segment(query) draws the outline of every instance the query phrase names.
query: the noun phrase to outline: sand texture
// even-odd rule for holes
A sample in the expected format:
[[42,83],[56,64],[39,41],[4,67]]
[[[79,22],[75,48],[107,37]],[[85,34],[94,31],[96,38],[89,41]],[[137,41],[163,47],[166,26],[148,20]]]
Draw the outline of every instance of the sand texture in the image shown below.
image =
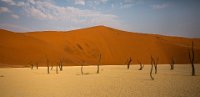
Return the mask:
[[158,65],[158,74],[153,74],[156,80],[151,80],[149,73],[150,69],[150,65],[145,65],[143,70],[138,70],[140,65],[132,65],[128,71],[126,66],[118,65],[119,66],[108,65],[106,66],[100,66],[100,73],[96,75],[96,66],[83,66],[84,75],[81,75],[80,66],[74,66],[64,67],[64,70],[59,72],[59,74],[56,74],[56,69],[50,70],[50,74],[47,74],[47,70],[46,67],[39,67],[38,71],[34,68],[32,71],[30,68],[0,68],[0,96],[3,97],[200,97],[200,65],[196,65],[196,76],[191,76],[191,69],[190,65],[175,65],[175,70],[170,70],[170,65]]
[[68,31],[61,31],[63,32],[55,31],[43,31],[39,32],[17,33],[4,30],[0,29],[0,63],[5,64],[17,65],[21,65],[25,66],[31,63],[39,63],[40,66],[44,66],[47,58],[52,64],[56,64],[60,59],[64,59],[66,65],[79,65],[82,63],[93,64],[97,64],[100,52],[102,56],[102,64],[124,64],[130,56],[134,59],[133,63],[138,65],[138,61],[143,63],[150,64],[150,56],[159,57],[159,64],[168,64],[173,56],[174,60],[175,58],[176,63],[187,64],[189,63],[188,53],[189,53],[188,49],[190,49],[193,41],[194,43],[195,59],[195,63],[200,63],[200,39],[198,38],[195,39],[178,37],[166,36],[151,34],[145,34],[134,32],[128,32],[115,29],[103,26],[97,26],[93,27]]

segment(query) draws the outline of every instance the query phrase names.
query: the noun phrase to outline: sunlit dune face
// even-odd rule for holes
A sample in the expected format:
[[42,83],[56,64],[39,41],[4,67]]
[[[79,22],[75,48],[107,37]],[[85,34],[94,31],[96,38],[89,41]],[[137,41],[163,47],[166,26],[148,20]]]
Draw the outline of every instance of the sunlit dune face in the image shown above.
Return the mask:
[[83,62],[89,64],[98,64],[98,57],[101,52],[102,56],[103,64],[123,64],[131,56],[136,64],[138,60],[143,63],[150,63],[150,56],[159,57],[159,63],[168,63],[172,56],[174,57],[177,63],[189,63],[188,54],[188,50],[191,46],[191,41],[194,41],[195,45],[195,59],[197,63],[199,58],[200,40],[198,39],[192,39],[176,37],[172,37],[156,35],[146,34],[132,33],[119,30],[111,28],[104,26],[96,26],[94,27],[81,29],[64,32],[49,31],[45,32],[18,33],[8,32],[10,31],[1,30],[1,34],[0,38],[1,42],[0,54],[1,60],[0,58],[1,63],[10,64],[27,64],[31,62],[38,63],[41,65],[45,65],[46,59],[49,59],[52,64],[56,64],[59,60],[64,58],[67,65],[77,65]]

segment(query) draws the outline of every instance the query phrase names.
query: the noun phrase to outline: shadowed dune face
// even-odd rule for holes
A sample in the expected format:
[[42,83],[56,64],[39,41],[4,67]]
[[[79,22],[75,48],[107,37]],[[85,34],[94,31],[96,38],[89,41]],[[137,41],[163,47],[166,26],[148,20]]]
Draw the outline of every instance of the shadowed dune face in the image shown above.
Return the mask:
[[21,64],[25,65],[31,62],[34,63],[38,62],[41,65],[45,65],[47,57],[52,64],[56,64],[62,57],[67,65],[71,65],[83,63],[90,64],[98,64],[98,59],[100,52],[102,55],[102,64],[124,64],[130,56],[133,58],[133,63],[137,63],[137,60],[143,63],[150,63],[150,56],[159,57],[159,63],[169,63],[172,56],[174,57],[176,63],[189,63],[188,50],[191,46],[192,41],[194,41],[195,51],[195,57],[196,63],[200,63],[200,39],[194,39],[175,37],[148,34],[132,33],[127,32],[107,27],[101,26],[94,27],[63,32],[50,31],[42,32],[17,33],[4,30],[0,30],[0,63],[5,64]]

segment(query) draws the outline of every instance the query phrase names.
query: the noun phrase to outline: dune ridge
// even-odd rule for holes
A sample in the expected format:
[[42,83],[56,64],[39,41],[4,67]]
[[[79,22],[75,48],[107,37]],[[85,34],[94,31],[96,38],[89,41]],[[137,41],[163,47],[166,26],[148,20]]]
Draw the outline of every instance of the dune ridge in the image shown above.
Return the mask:
[[150,55],[156,58],[159,57],[159,64],[168,64],[172,56],[174,57],[176,63],[181,64],[185,64],[189,63],[188,50],[191,46],[192,41],[194,42],[195,52],[195,63],[200,63],[200,38],[188,38],[171,36],[167,36],[152,34],[148,34],[132,32],[128,32],[108,27],[102,26],[96,26],[94,27],[86,28],[69,31],[43,31],[22,33],[18,33],[0,29],[0,65],[3,66],[3,64],[18,65],[26,65],[32,63],[39,63],[39,65],[44,66],[47,58],[51,64],[56,64],[59,60],[64,59],[66,65],[94,64],[97,64],[100,52],[102,56],[102,64],[124,64],[130,56],[133,60],[133,64],[137,64],[139,61],[145,64],[150,64]]

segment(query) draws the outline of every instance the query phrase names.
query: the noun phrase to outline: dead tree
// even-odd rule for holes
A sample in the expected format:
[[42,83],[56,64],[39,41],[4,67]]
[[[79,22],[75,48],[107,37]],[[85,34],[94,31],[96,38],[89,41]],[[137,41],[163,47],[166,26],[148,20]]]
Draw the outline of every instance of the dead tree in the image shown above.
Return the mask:
[[34,65],[35,64],[31,63],[31,70],[33,70]]
[[47,64],[47,73],[49,74],[50,73],[49,68],[49,60],[48,59],[46,60]]
[[32,61],[29,62],[31,70],[33,69],[34,65],[32,62]]
[[85,63],[85,61],[80,61],[79,63],[81,66],[81,74],[83,75],[84,74],[83,69],[83,67]]
[[154,80],[154,77],[152,76],[153,68],[153,64],[151,64],[150,75],[151,79]]
[[158,60],[154,60],[155,73],[156,75],[157,73],[157,65],[159,58],[156,59]]
[[150,76],[153,81],[154,79],[152,75],[153,69],[154,66],[155,70],[155,74],[157,74],[157,64],[159,59],[158,57],[156,61],[151,55],[151,65]]
[[53,70],[53,65],[51,65],[51,70]]
[[150,76],[153,81],[154,79],[154,77],[152,75],[154,64],[154,60],[152,56],[151,57],[151,63]]
[[189,48],[189,59],[191,64],[192,70],[192,76],[195,76],[195,72],[194,59],[195,58],[194,55],[194,44],[192,40],[192,44],[191,51]]
[[60,71],[64,70],[63,69],[63,59],[61,59],[59,63],[58,63]]
[[84,74],[83,71],[83,63],[81,66],[81,74],[83,75]]
[[56,74],[58,74],[58,66],[56,66]]
[[32,71],[35,65],[36,69],[38,69],[38,62],[34,63],[31,63],[31,69]]
[[174,70],[174,66],[175,62],[173,57],[172,55],[170,66],[171,66],[170,70]]
[[99,66],[101,63],[101,54],[100,52],[99,59],[99,63],[97,65],[97,75],[99,72]]
[[151,65],[152,63],[155,69],[155,74],[157,74],[157,64],[159,59],[158,57],[156,61],[151,55]]
[[36,62],[35,65],[36,65],[36,69],[38,69],[38,64],[40,64]]
[[144,67],[145,66],[141,63],[140,62],[140,66],[139,70],[142,70]]
[[127,69],[131,68],[130,67],[131,61],[132,63],[132,58],[130,57],[127,64]]
[[144,66],[140,61],[137,62],[140,64],[140,68],[137,70],[142,70]]

